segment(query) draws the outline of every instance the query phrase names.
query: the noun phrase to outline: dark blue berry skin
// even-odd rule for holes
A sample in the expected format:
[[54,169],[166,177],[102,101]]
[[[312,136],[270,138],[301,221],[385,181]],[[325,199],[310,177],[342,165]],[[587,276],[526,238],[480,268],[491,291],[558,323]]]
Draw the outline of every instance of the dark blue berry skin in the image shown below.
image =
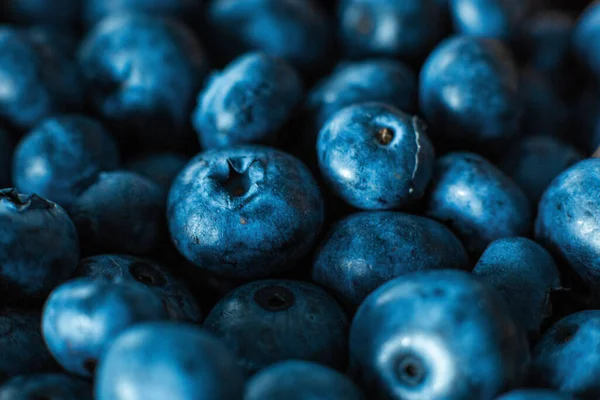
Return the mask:
[[497,398],[496,400],[577,400],[569,394],[543,389],[519,389],[507,393]]
[[432,175],[435,161],[434,149],[426,134],[426,127],[418,117],[412,116],[383,103],[365,103],[344,108],[328,120],[319,133],[317,148],[321,173],[331,189],[347,203],[357,208],[369,210],[380,210],[404,208],[422,197]]
[[40,300],[59,284],[68,279],[76,268],[79,261],[79,244],[77,232],[73,223],[65,211],[59,206],[36,195],[22,195],[14,189],[1,189],[0,194],[0,291],[2,295],[1,303],[27,302]]
[[567,393],[582,399],[596,399],[600,397],[600,385],[597,378],[600,371],[600,356],[596,350],[600,344],[600,310],[589,310],[573,314],[559,321],[547,331],[532,352],[531,383],[538,387],[547,387]]
[[461,271],[448,270],[417,273],[390,281],[371,294],[360,307],[352,323],[350,334],[350,368],[353,375],[361,380],[366,390],[387,399],[491,399],[505,390],[520,385],[527,371],[529,358],[528,345],[524,335],[518,329],[495,291],[468,273]]
[[81,6],[81,0],[57,0],[53,1],[41,0],[6,0],[3,6],[9,20],[15,23],[26,25],[31,25],[36,24],[58,26],[73,25],[77,24],[80,16]]
[[92,25],[109,16],[130,13],[145,14],[157,16],[176,18],[186,20],[191,20],[198,17],[203,0],[104,0],[83,0],[83,16],[85,21],[88,25]]
[[78,196],[97,180],[100,172],[116,169],[120,162],[119,150],[115,141],[98,122],[86,117],[73,115],[57,117],[48,119],[22,138],[15,151],[13,158],[13,181],[16,188],[22,193],[35,193],[56,203],[69,210]]
[[79,53],[79,61],[82,72],[88,84],[88,90],[92,105],[96,112],[113,126],[113,131],[124,139],[132,140],[138,151],[140,147],[164,149],[182,146],[189,123],[189,116],[194,105],[196,95],[207,70],[207,64],[203,50],[191,31],[178,21],[143,15],[120,15],[105,19],[92,30],[83,41]]
[[198,98],[198,103],[193,116],[193,123],[203,148],[231,147],[235,145],[249,143],[261,143],[276,135],[290,116],[303,97],[303,84],[301,78],[294,69],[283,60],[269,56],[264,53],[252,52],[237,58],[220,73],[214,73]]
[[80,110],[83,101],[81,78],[74,62],[58,48],[48,43],[44,44],[31,38],[26,32],[7,27],[0,27],[0,85],[4,88],[0,94],[0,117],[16,129],[21,130],[30,129],[46,118],[57,114]]
[[88,255],[106,253],[120,253],[136,255],[147,255],[157,248],[165,234],[164,207],[164,193],[158,185],[146,178],[132,172],[122,171],[100,173],[98,180],[81,194],[74,202],[71,208],[70,213],[79,233],[84,254]]
[[312,284],[286,280],[266,280],[249,283],[238,288],[226,296],[212,309],[205,322],[204,327],[218,336],[223,338],[225,342],[237,355],[239,363],[250,375],[276,362],[292,359],[297,359],[316,362],[338,369],[344,368],[346,360],[348,320],[344,311],[333,298],[322,289]]
[[531,206],[522,190],[500,170],[486,159],[474,153],[457,152],[448,154],[438,160],[429,196],[426,215],[448,225],[462,240],[467,251],[474,255],[480,255],[492,241],[505,237],[518,236],[528,236],[532,221]]
[[504,156],[500,166],[504,171],[523,191],[529,199],[532,205],[537,205],[544,192],[556,176],[569,167],[583,159],[583,154],[576,148],[553,137],[541,136],[537,136],[523,139]]
[[18,376],[9,380],[0,387],[0,400],[29,400],[36,399],[59,400],[93,400],[92,393],[92,385],[83,379],[64,374],[56,373],[49,373],[47,374],[35,374]]
[[151,180],[155,183],[160,186],[163,191],[165,205],[167,199],[169,190],[173,182],[179,173],[188,162],[188,158],[180,154],[174,153],[168,153],[153,153],[139,156],[126,163],[124,168],[130,171],[134,172]]
[[312,0],[212,0],[206,10],[206,21],[218,55],[227,62],[248,51],[257,50],[286,60],[296,67],[303,71],[309,72],[321,69],[328,61],[332,35],[331,23],[318,1]]
[[134,399],[157,400],[171,399],[186,400],[239,400],[243,399],[244,383],[244,373],[236,364],[234,357],[223,343],[198,327],[186,324],[163,322],[141,323],[127,330],[116,339],[101,361],[96,378],[95,395],[96,400],[129,400]]
[[420,102],[421,110],[431,128],[433,139],[437,138],[448,147],[464,149],[469,147],[480,148],[490,152],[490,145],[503,142],[518,133],[522,107],[520,100],[518,73],[511,54],[501,42],[496,40],[463,36],[458,36],[445,40],[429,55],[420,73]]
[[588,6],[579,17],[572,35],[572,45],[575,53],[580,61],[590,72],[596,79],[600,79],[600,52],[597,50],[600,42],[597,39],[600,32],[600,2],[596,1]]
[[128,327],[144,321],[167,320],[169,316],[161,298],[151,290],[136,284],[118,283],[102,279],[79,278],[61,285],[50,294],[44,307],[42,318],[42,333],[48,349],[63,368],[72,373],[87,377],[93,376],[96,363],[117,336]]
[[254,376],[246,385],[245,400],[329,400],[364,400],[365,396],[357,386],[346,376],[322,365],[311,362],[294,360],[277,363],[263,370]]
[[0,127],[0,188],[6,188],[11,186],[11,168],[13,149],[14,145],[13,140],[11,136],[8,131]]
[[165,266],[153,260],[125,255],[108,254],[83,258],[74,276],[98,279],[107,279],[113,282],[120,283],[124,282],[129,284],[137,283],[149,288],[162,298],[164,305],[172,319],[199,323],[202,319],[202,315],[196,300],[183,282],[172,274]]
[[189,162],[172,185],[169,197],[167,213],[171,237],[177,248],[186,259],[200,268],[228,278],[245,279],[265,277],[286,272],[294,268],[296,262],[310,250],[320,230],[324,216],[323,201],[317,185],[307,168],[297,159],[281,151],[266,147],[252,146],[242,146],[224,150],[213,150],[202,153]]
[[551,309],[550,294],[552,290],[560,288],[560,280],[558,268],[552,257],[543,247],[531,240],[520,237],[511,237],[497,240],[491,243],[482,255],[472,272],[495,288],[505,301],[515,321],[529,334],[532,339],[537,337],[542,323],[546,317],[551,315]]
[[394,278],[418,271],[446,268],[468,269],[470,267],[467,255],[459,239],[443,225],[427,218],[397,212],[365,212],[351,215],[337,223],[322,244],[316,256],[312,272],[313,280],[333,293],[345,304],[354,308],[359,306],[367,295],[384,283]]

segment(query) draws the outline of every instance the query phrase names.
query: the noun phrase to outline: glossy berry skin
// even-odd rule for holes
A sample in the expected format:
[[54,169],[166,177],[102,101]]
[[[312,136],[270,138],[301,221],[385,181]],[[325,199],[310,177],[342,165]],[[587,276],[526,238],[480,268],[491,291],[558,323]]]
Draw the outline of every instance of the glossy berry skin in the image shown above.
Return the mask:
[[169,197],[167,215],[172,240],[185,258],[200,268],[228,278],[247,279],[265,277],[293,269],[296,261],[307,253],[316,239],[324,218],[323,201],[316,183],[308,170],[299,160],[281,151],[266,147],[252,146],[243,146],[224,150],[214,150],[201,153],[189,162],[172,185]]
[[37,399],[60,400],[92,400],[92,385],[85,380],[65,374],[55,373],[48,373],[46,374],[40,374],[22,375],[11,379],[5,383],[0,388],[0,400],[26,400]]
[[490,243],[497,239],[514,236],[527,236],[531,226],[531,206],[522,190],[495,166],[486,159],[474,153],[457,152],[448,154],[438,160],[429,196],[426,215],[447,224],[462,240],[468,252],[476,255],[481,254]]
[[13,140],[7,130],[0,128],[0,188],[6,188],[11,186],[11,166],[13,150]]
[[344,368],[346,359],[348,319],[344,311],[331,296],[322,289],[309,283],[285,280],[266,280],[254,282],[241,286],[226,296],[212,309],[205,322],[204,327],[218,336],[236,353],[240,365],[251,374],[279,361],[297,359],[316,362],[335,368]]
[[600,31],[600,2],[594,0],[582,13],[579,18],[573,31],[572,44],[573,50],[582,64],[585,66],[596,79],[600,79],[600,54],[597,50],[600,43],[596,40]]
[[589,310],[573,314],[559,321],[546,332],[533,351],[531,371],[532,383],[538,387],[546,387],[568,393],[582,399],[597,399],[600,395],[600,388],[596,378],[600,370],[600,356],[595,350],[600,344],[600,310]]
[[294,69],[283,60],[262,53],[251,52],[237,58],[222,71],[213,74],[198,98],[198,103],[193,116],[193,122],[201,144],[205,148],[228,147],[239,144],[264,142],[276,135],[290,116],[303,97],[303,84],[301,78]]
[[319,159],[319,166],[324,179],[332,190],[347,203],[357,208],[369,210],[382,210],[403,208],[422,197],[432,175],[435,159],[433,147],[426,134],[426,127],[418,117],[412,116],[382,103],[366,103],[347,107],[333,115],[321,129],[317,142],[317,151]]
[[26,130],[32,128],[44,119],[52,115],[79,110],[83,102],[81,78],[74,63],[56,47],[48,43],[44,44],[32,39],[26,32],[4,26],[0,30],[0,85],[4,88],[0,94],[0,117],[17,130]]
[[322,365],[311,362],[295,360],[290,360],[277,363],[259,372],[248,381],[246,388],[244,400],[278,400],[282,399],[291,400],[362,400],[366,398],[359,388],[346,376]]
[[49,2],[45,0],[6,0],[0,10],[4,7],[4,11],[9,20],[15,23],[26,25],[42,24],[43,25],[54,26],[75,25],[80,17],[81,5],[81,0],[60,0]]
[[235,363],[234,357],[223,343],[196,326],[178,323],[154,322],[140,324],[126,331],[115,340],[100,363],[96,379],[95,394],[97,400],[129,400],[133,399],[162,400],[167,399],[190,400],[202,399],[209,400],[239,400],[243,398],[244,384],[244,376],[242,371]]
[[520,237],[511,237],[497,240],[491,243],[482,255],[472,272],[495,288],[505,301],[515,321],[533,338],[537,336],[543,320],[552,313],[550,298],[551,291],[560,288],[560,280],[558,268],[550,254],[543,247],[531,240]]
[[160,186],[167,195],[173,181],[188,161],[187,157],[176,153],[170,153],[165,152],[161,153],[155,153],[143,155],[135,158],[126,163],[125,168],[130,171],[134,172],[151,180]]
[[368,393],[378,393],[381,398],[398,399],[491,399],[505,390],[519,385],[527,372],[529,354],[527,342],[510,317],[502,301],[493,290],[467,272],[448,270],[417,273],[390,281],[371,294],[360,307],[352,323],[350,334],[351,374],[361,380]]
[[577,400],[569,394],[544,389],[518,389],[504,394],[495,400]]
[[136,255],[147,255],[157,248],[163,238],[165,229],[164,212],[164,193],[157,184],[133,172],[122,171],[102,172],[95,183],[88,188],[76,199],[71,208],[70,212],[79,233],[84,254],[88,255],[104,253],[122,253]]
[[130,13],[145,14],[157,16],[177,18],[191,21],[193,18],[197,18],[203,0],[111,0],[107,1],[103,0],[83,0],[83,11],[84,19],[88,25],[92,25],[109,16]]
[[100,172],[116,169],[120,162],[119,150],[115,141],[97,121],[86,117],[73,115],[47,119],[36,128],[22,138],[15,151],[13,158],[13,181],[16,188],[23,193],[35,193],[54,202],[69,210],[78,196],[97,180]]
[[459,239],[442,224],[424,217],[394,212],[365,212],[351,215],[337,223],[326,238],[317,252],[312,272],[313,280],[334,294],[344,303],[352,307],[358,307],[367,295],[384,283],[394,278],[415,272],[443,268],[469,269],[469,264],[467,255]]
[[580,161],[584,158],[582,153],[574,147],[558,139],[551,137],[538,136],[524,139],[503,156],[501,166],[504,171],[523,191],[529,199],[532,205],[537,205],[544,192],[554,179],[558,175],[572,165]]
[[172,319],[199,323],[202,319],[202,315],[196,300],[183,281],[176,277],[163,265],[152,260],[133,256],[113,254],[108,254],[89,257],[82,259],[79,266],[74,275],[80,277],[86,277],[96,279],[106,279],[116,283],[139,284],[149,288],[163,300],[163,304]]
[[107,280],[86,278],[78,278],[60,286],[50,294],[44,308],[42,318],[42,332],[48,349],[63,368],[72,373],[87,377],[93,376],[97,361],[119,334],[128,327],[144,321],[167,320],[169,316],[161,298],[151,290],[136,284],[127,284],[111,282]]
[[500,41],[466,36],[458,36],[445,40],[429,55],[420,73],[420,102],[421,110],[435,135],[448,146],[453,148],[482,147],[489,151],[487,145],[506,140],[518,132],[521,113],[521,105],[519,96],[518,75],[513,59],[509,51]]
[[14,189],[1,189],[0,194],[0,289],[2,295],[1,303],[27,302],[40,300],[59,284],[68,279],[76,268],[79,261],[79,242],[75,226],[65,211],[59,206],[36,195],[22,195]]

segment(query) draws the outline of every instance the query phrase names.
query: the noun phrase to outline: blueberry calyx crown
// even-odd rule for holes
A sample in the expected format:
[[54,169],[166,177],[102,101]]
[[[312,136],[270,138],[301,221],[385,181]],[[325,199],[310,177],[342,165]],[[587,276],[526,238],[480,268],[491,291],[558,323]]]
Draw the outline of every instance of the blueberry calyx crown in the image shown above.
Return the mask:
[[418,386],[424,382],[426,377],[426,370],[421,359],[414,355],[404,355],[399,357],[396,364],[396,375],[400,382],[406,386],[410,387],[414,387]]
[[265,173],[265,169],[260,160],[252,159],[245,157],[227,159],[227,174],[220,174],[214,177],[231,199],[242,198],[246,196],[251,190],[253,186],[263,180]]
[[275,312],[287,310],[295,303],[295,297],[292,291],[282,286],[272,285],[274,286],[267,286],[260,289],[255,293],[254,298],[255,302],[267,311]]
[[139,282],[147,286],[165,286],[167,282],[163,275],[150,265],[146,263],[142,262],[135,262],[129,266],[129,271],[134,279]]
[[17,211],[22,212],[31,209],[49,209],[55,206],[54,204],[35,194],[29,195],[25,195],[20,193],[14,188],[0,190],[0,204],[7,206]]
[[386,127],[381,127],[377,130],[376,137],[376,138],[379,144],[385,146],[389,145],[393,140],[395,136],[395,132],[392,128]]

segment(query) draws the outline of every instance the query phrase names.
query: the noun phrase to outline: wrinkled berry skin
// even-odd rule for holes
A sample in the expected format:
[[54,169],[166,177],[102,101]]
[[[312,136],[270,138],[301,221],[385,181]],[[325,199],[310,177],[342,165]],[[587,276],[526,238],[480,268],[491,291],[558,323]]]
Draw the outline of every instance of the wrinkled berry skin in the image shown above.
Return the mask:
[[495,400],[577,400],[568,394],[557,392],[551,390],[541,389],[518,389],[504,394]]
[[13,150],[14,145],[13,140],[8,132],[0,127],[0,188],[6,188],[11,186],[11,166]]
[[359,306],[367,295],[384,283],[394,278],[418,271],[437,269],[469,269],[469,263],[467,255],[459,239],[443,225],[427,218],[408,214],[392,212],[365,212],[351,215],[337,223],[324,241],[317,253],[312,272],[313,280],[336,295],[344,303],[354,308]]
[[192,325],[163,322],[153,322],[140,324],[127,330],[114,341],[99,366],[96,380],[95,393],[97,400],[128,400],[132,399],[159,400],[169,399],[188,400],[204,399],[209,400],[239,400],[243,398],[244,384],[244,376],[242,371],[235,363],[235,359],[226,346],[204,330]]
[[92,377],[98,360],[117,336],[128,327],[144,321],[165,320],[169,318],[161,298],[149,289],[135,284],[127,284],[111,282],[107,280],[86,278],[79,278],[61,285],[50,294],[44,307],[42,318],[42,332],[46,345],[59,364],[69,372],[86,377]]
[[247,384],[244,400],[304,400],[308,399],[331,400],[365,400],[364,396],[360,389],[346,376],[322,365],[311,362],[294,360],[277,363],[263,370],[254,376]]
[[600,2],[595,1],[586,8],[580,16],[573,31],[572,46],[575,53],[581,62],[591,73],[597,80],[600,79],[600,53],[598,50],[599,43],[597,39],[600,32]]
[[83,12],[84,18],[88,25],[92,25],[109,16],[130,13],[140,13],[157,16],[177,18],[190,21],[198,16],[203,0],[83,0]]
[[4,6],[4,11],[9,20],[19,24],[30,25],[37,24],[58,26],[71,25],[76,25],[80,16],[81,6],[81,0],[56,0],[52,1],[42,0],[5,0],[3,6],[0,6],[0,12]]
[[71,208],[70,212],[79,233],[84,254],[88,255],[106,253],[120,253],[136,255],[147,255],[158,247],[165,233],[164,208],[164,193],[157,184],[133,172],[121,171],[101,173],[96,182],[87,189],[76,199]]
[[446,155],[438,160],[429,196],[426,215],[447,224],[462,240],[468,252],[475,255],[481,254],[492,241],[505,237],[518,236],[527,236],[531,226],[531,207],[523,191],[492,163],[477,154],[465,152],[457,152]]
[[445,40],[429,55],[420,73],[420,102],[421,110],[435,135],[448,146],[464,148],[469,147],[482,147],[489,152],[488,145],[507,140],[518,132],[521,109],[517,70],[510,51],[498,40],[461,36],[457,36]]
[[560,288],[560,280],[558,268],[550,254],[543,247],[531,240],[520,237],[511,237],[497,240],[491,243],[482,255],[474,268],[473,273],[495,288],[508,305],[514,319],[533,339],[537,336],[542,323],[545,318],[551,315],[550,291]]
[[205,148],[230,147],[234,145],[249,143],[261,143],[276,135],[303,97],[303,84],[301,78],[294,69],[283,60],[262,53],[252,52],[239,57],[226,67],[222,72],[213,74],[198,98],[198,103],[193,116],[193,122],[201,144]]
[[132,140],[137,147],[169,148],[181,146],[184,140],[189,117],[194,105],[195,97],[207,69],[207,64],[203,50],[191,31],[178,21],[143,15],[118,15],[104,20],[88,33],[81,46],[78,57],[81,70],[87,82],[89,95],[95,111],[113,126],[113,131],[124,139]]
[[519,331],[506,310],[504,304],[494,291],[471,275],[463,271],[447,270],[423,272],[395,279],[385,284],[370,295],[361,306],[352,323],[350,334],[350,368],[354,376],[360,379],[369,393],[379,393],[381,398],[398,399],[491,399],[505,390],[519,385],[527,372],[529,357],[528,345],[524,335]]
[[139,174],[151,180],[160,186],[167,195],[173,181],[189,160],[185,156],[174,153],[153,153],[140,156],[131,160],[125,165],[126,169]]
[[21,195],[14,189],[2,189],[0,193],[0,291],[2,295],[1,303],[8,303],[40,300],[59,284],[68,279],[76,268],[79,261],[79,244],[77,232],[73,223],[65,211],[59,206],[36,195]]
[[13,158],[13,181],[16,188],[23,193],[35,193],[56,203],[68,210],[79,195],[98,179],[100,172],[116,169],[120,162],[119,150],[115,141],[98,122],[83,116],[62,116],[46,120],[22,138],[15,151]]
[[85,380],[64,374],[54,373],[40,374],[24,375],[13,378],[0,386],[0,400],[26,400],[37,399],[60,400],[93,400],[92,393],[92,385]]
[[312,284],[286,280],[265,280],[250,283],[240,287],[226,296],[212,309],[205,322],[204,327],[218,336],[223,338],[225,342],[237,355],[239,363],[250,375],[276,362],[291,359],[297,359],[316,362],[338,369],[344,368],[346,359],[348,320],[346,314],[333,298],[322,289]]
[[98,279],[106,279],[118,283],[124,282],[129,284],[136,283],[149,288],[162,298],[163,303],[172,319],[199,323],[202,319],[202,315],[196,300],[183,282],[172,274],[166,267],[152,260],[126,255],[109,254],[83,258],[74,276]]
[[359,209],[374,210],[382,210],[404,208],[422,197],[432,175],[435,161],[434,149],[426,134],[426,127],[418,117],[409,115],[383,103],[368,103],[351,106],[343,109],[330,118],[320,131],[317,143],[320,170],[325,180],[333,191],[347,203]]
[[296,261],[310,250],[322,225],[324,216],[323,200],[316,184],[308,169],[297,159],[281,151],[266,147],[254,146],[242,146],[224,150],[213,150],[201,153],[189,162],[172,185],[169,197],[167,213],[172,240],[185,258],[200,268],[228,278],[247,279],[265,277],[292,269]]
[[531,371],[532,383],[538,387],[552,388],[572,395],[582,399],[597,399],[600,395],[600,387],[597,377],[600,372],[600,356],[596,350],[600,344],[600,310],[589,310],[573,314],[559,321],[546,332],[533,351]]
[[538,136],[524,139],[507,153],[503,158],[501,166],[504,171],[523,191],[529,199],[532,205],[537,205],[544,192],[556,177],[563,171],[584,158],[582,153],[574,147],[557,139],[550,137]]
[[32,128],[44,119],[53,115],[80,110],[83,99],[81,78],[74,62],[69,59],[62,51],[48,43],[44,44],[31,38],[26,32],[3,26],[0,30],[0,86],[4,88],[0,93],[0,117],[18,130],[26,130]]

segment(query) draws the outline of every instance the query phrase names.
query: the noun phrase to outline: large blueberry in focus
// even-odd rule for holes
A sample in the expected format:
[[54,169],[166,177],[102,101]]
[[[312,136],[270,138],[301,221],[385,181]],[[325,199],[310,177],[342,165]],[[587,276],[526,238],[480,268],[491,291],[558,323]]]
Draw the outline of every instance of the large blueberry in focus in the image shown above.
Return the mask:
[[11,166],[13,154],[13,147],[14,145],[13,140],[7,130],[0,128],[0,189],[10,187],[11,185]]
[[542,323],[545,318],[551,315],[552,307],[550,300],[551,291],[560,287],[560,280],[558,268],[550,254],[543,247],[531,240],[520,237],[511,237],[497,240],[491,243],[482,255],[472,272],[495,288],[508,305],[514,319],[533,339],[537,336]]
[[151,290],[140,285],[114,282],[101,279],[79,278],[61,285],[51,293],[44,307],[42,319],[42,333],[49,350],[62,367],[72,373],[88,377],[93,376],[97,362],[118,334],[130,326],[144,321],[167,320],[169,316],[161,298]]
[[394,278],[414,272],[435,269],[469,269],[469,264],[467,255],[459,239],[442,224],[424,217],[392,212],[366,212],[352,215],[337,223],[324,241],[317,253],[312,272],[312,277],[317,283],[331,291],[346,304],[357,308],[367,295],[384,283]]
[[249,373],[254,373],[276,362],[292,359],[297,359],[316,362],[339,369],[344,368],[346,360],[348,320],[346,314],[334,299],[321,288],[308,283],[285,280],[266,280],[253,282],[240,287],[226,296],[212,309],[205,322],[204,327],[223,338],[225,342],[237,355],[239,364]]
[[20,31],[3,25],[0,29],[0,90],[0,117],[14,127],[20,130],[26,130],[32,128],[45,118],[58,114],[79,110],[83,102],[81,78],[74,62],[58,48],[48,43],[44,44],[31,38],[25,31]]
[[283,60],[261,53],[253,52],[237,58],[221,72],[213,74],[198,98],[198,104],[193,117],[193,123],[203,148],[228,147],[239,144],[264,142],[276,135],[285,122],[290,118],[294,109],[303,98],[303,83],[296,71]]
[[189,160],[181,154],[162,152],[164,153],[156,153],[146,154],[135,158],[126,163],[125,168],[141,175],[153,181],[160,186],[167,195],[173,181]]
[[177,18],[192,22],[199,22],[193,20],[199,17],[199,13],[203,0],[102,0],[83,0],[83,14],[85,22],[91,25],[99,21],[108,16],[129,13],[142,13],[157,16]]
[[141,323],[127,330],[114,341],[101,361],[96,377],[95,396],[96,400],[130,400],[134,399],[155,400],[175,399],[180,400],[242,400],[244,390],[244,373],[236,364],[234,357],[223,343],[196,326],[178,323],[161,322]]
[[202,321],[202,315],[196,300],[185,284],[171,273],[166,267],[152,260],[126,255],[109,254],[83,258],[74,276],[87,277],[97,279],[107,279],[113,282],[137,283],[149,288],[163,299],[163,303],[172,319],[196,322]]
[[37,399],[42,400],[93,400],[93,392],[91,383],[81,378],[59,373],[47,373],[45,374],[40,374],[22,375],[11,379],[0,386],[0,400],[33,400]]
[[550,390],[542,389],[517,389],[502,395],[495,400],[577,400],[570,395],[566,393],[558,392]]
[[164,207],[164,192],[157,184],[133,172],[119,171],[101,173],[97,181],[83,192],[73,203],[70,212],[79,233],[84,254],[88,255],[104,253],[120,253],[138,255],[147,255],[157,248],[165,234]]
[[598,51],[600,43],[597,39],[600,34],[600,2],[595,1],[586,8],[580,16],[573,31],[572,44],[574,51],[583,65],[587,68],[596,79],[600,79],[600,51]]
[[119,164],[119,152],[115,141],[98,122],[83,116],[62,116],[46,120],[22,138],[15,151],[13,158],[13,181],[16,188],[23,193],[34,193],[57,203],[68,211],[78,196],[97,180],[100,172],[116,169]]
[[306,361],[293,360],[280,362],[266,368],[257,374],[247,383],[244,400],[305,400],[309,399],[330,400],[362,400],[366,398],[357,386],[347,377],[341,373],[316,363]]
[[56,286],[68,279],[76,268],[79,261],[79,244],[77,232],[73,223],[65,211],[59,206],[36,195],[22,195],[14,189],[2,189],[0,193],[0,290],[2,303],[40,300]]
[[265,277],[292,269],[296,261],[310,250],[323,223],[324,211],[323,201],[317,185],[307,168],[297,159],[281,151],[266,147],[252,146],[244,146],[230,149],[208,151],[200,154],[188,163],[171,187],[167,212],[171,237],[180,252],[191,262],[200,268],[213,272],[224,277],[243,279]]
[[526,338],[514,323],[495,291],[468,273],[454,270],[417,273],[392,280],[373,292],[360,307],[352,323],[350,334],[350,369],[352,374],[361,381],[368,393],[380,393],[383,399],[473,399],[491,399],[505,390],[518,386],[524,378],[528,368],[529,352]]
[[426,127],[418,117],[412,116],[383,103],[367,103],[347,107],[333,115],[321,129],[317,143],[317,151],[321,173],[331,189],[347,203],[358,208],[372,210],[380,210],[404,208],[423,196],[425,190],[432,176],[435,160],[433,147],[426,134]]
[[524,139],[509,151],[503,158],[501,165],[504,171],[523,191],[529,199],[532,205],[537,205],[544,192],[557,175],[572,165],[583,159],[583,154],[574,147],[553,137],[537,136]]
[[497,239],[514,236],[527,236],[531,227],[531,207],[524,193],[512,180],[485,158],[473,153],[458,152],[448,154],[438,160],[428,201],[427,215],[448,225],[462,240],[468,252],[477,255],[483,252],[489,243]]
[[575,396],[582,399],[598,399],[600,395],[600,385],[597,378],[600,373],[600,355],[596,350],[600,345],[600,310],[589,310],[573,314],[559,321],[547,331],[533,350],[531,372],[531,383],[538,387],[552,388]]
[[518,132],[521,109],[517,69],[509,51],[499,40],[459,36],[445,40],[430,54],[420,73],[420,101],[421,109],[437,138],[447,146],[454,148],[477,147],[485,146],[485,150],[489,151],[488,145],[506,140]]
[[4,11],[9,20],[16,23],[26,25],[40,24],[58,26],[75,25],[79,22],[82,0],[56,0],[52,1],[42,0],[5,0],[3,6],[0,6],[0,12],[4,6]]
[[207,69],[207,62],[202,48],[191,31],[178,21],[143,15],[119,15],[102,20],[84,39],[79,52],[79,61],[82,73],[88,84],[88,90],[94,110],[111,125],[112,130],[123,138],[131,140],[136,147],[150,147],[162,149],[166,147],[181,147],[185,141],[185,135],[189,126],[189,116],[193,108],[196,95]]

